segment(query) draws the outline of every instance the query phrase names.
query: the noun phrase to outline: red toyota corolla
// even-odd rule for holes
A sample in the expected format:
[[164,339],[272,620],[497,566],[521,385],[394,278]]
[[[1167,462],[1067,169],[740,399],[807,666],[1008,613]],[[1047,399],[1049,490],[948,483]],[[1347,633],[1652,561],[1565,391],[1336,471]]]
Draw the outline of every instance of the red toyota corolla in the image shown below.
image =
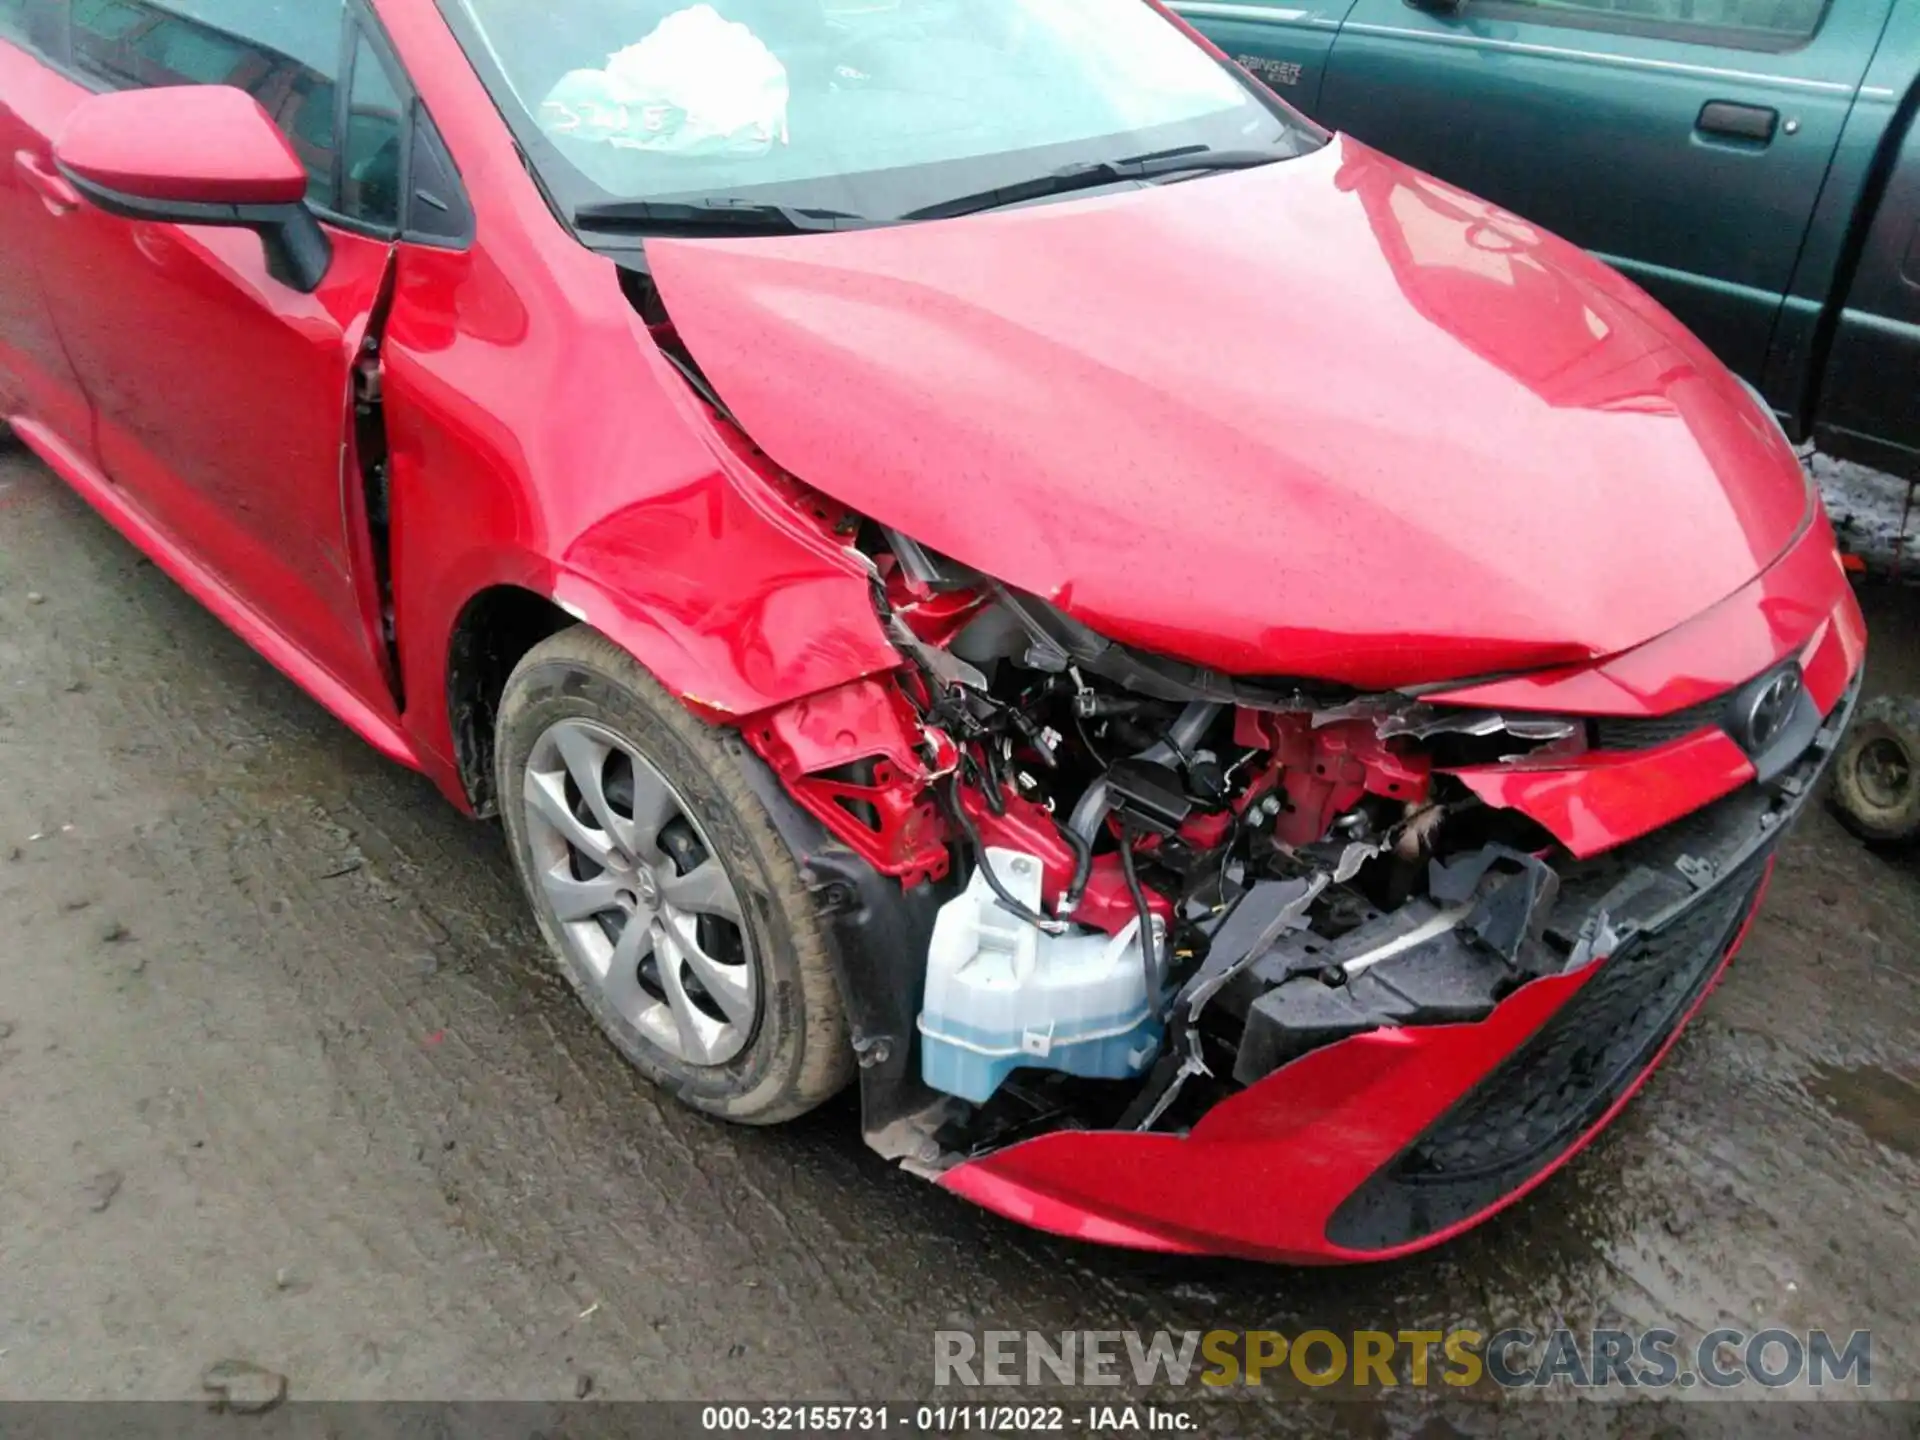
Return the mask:
[[1453,1235],[1537,1185],[1621,1108],[1720,976],[1851,710],[1865,639],[1820,502],[1767,409],[1644,294],[1570,245],[1296,115],[1150,2],[1121,0],[0,0],[0,416],[113,523],[343,721],[477,815],[498,813],[553,956],[610,1039],[645,1073],[700,1110],[746,1123],[795,1117],[857,1077],[868,1143],[914,1172],[1027,1224],[1116,1244],[1311,1262],[1397,1256]]

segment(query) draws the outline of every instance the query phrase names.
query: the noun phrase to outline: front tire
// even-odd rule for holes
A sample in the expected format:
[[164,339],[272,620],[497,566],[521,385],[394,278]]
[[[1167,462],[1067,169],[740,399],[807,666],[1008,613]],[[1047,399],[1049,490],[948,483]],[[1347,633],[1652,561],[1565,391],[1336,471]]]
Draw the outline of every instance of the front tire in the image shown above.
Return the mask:
[[1920,699],[1884,695],[1864,705],[1846,735],[1834,763],[1833,800],[1844,825],[1862,838],[1876,844],[1902,844],[1920,837]]
[[524,658],[505,686],[496,729],[496,785],[514,860],[544,936],[569,982],[602,1030],[638,1069],[692,1107],[740,1123],[775,1124],[809,1111],[844,1086],[853,1068],[844,1010],[819,922],[794,860],[750,788],[746,768],[756,762],[736,732],[703,725],[606,637],[580,626],[545,640]]

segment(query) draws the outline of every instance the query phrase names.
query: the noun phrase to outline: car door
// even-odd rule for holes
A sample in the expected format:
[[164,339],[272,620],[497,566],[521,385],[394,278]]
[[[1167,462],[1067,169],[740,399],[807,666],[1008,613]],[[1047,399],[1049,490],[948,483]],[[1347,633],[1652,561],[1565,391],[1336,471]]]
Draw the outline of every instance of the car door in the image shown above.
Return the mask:
[[365,705],[392,712],[389,666],[369,629],[354,557],[363,548],[347,517],[349,389],[356,352],[385,286],[395,239],[390,215],[362,213],[334,137],[348,119],[341,95],[347,0],[73,0],[67,109],[99,90],[202,83],[230,84],[249,90],[279,123],[310,173],[307,202],[323,219],[333,249],[328,269],[313,294],[303,294],[269,275],[261,238],[249,231],[126,220],[85,204],[65,214],[43,275],[63,345],[95,407],[98,467],[137,509],[251,613]]
[[1210,0],[1170,0],[1169,7],[1185,18],[1236,61],[1297,108],[1316,116],[1326,66],[1343,19],[1352,7],[1354,0],[1242,0],[1238,3],[1214,3]]
[[[1909,108],[1905,121],[1907,128],[1889,166],[1842,302],[1834,307],[1832,336],[1814,420],[1814,435],[1821,449],[1920,480],[1920,127]],[[1909,51],[1906,66],[1919,58]]]
[[[1320,119],[1598,252],[1653,293],[1739,372],[1760,383],[1769,342],[1834,151],[1891,0],[1465,0],[1457,9],[1417,8],[1406,0],[1357,0],[1337,40],[1322,92]],[[1793,396],[1767,397],[1785,409]]]
[[51,157],[52,129],[64,115],[66,82],[52,66],[64,54],[67,0],[0,0],[0,418],[40,444],[56,444],[83,458],[91,451],[91,409],[61,346],[40,280],[38,256],[57,239],[60,219],[78,205],[78,196],[54,173]]

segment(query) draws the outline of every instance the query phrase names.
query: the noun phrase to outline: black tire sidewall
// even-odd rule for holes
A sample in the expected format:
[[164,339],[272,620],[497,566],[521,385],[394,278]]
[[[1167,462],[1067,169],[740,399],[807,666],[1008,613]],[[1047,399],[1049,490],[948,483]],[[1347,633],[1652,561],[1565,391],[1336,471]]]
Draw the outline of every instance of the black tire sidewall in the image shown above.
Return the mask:
[[[724,1117],[755,1121],[796,1087],[802,1072],[807,1026],[805,995],[798,967],[794,920],[777,901],[774,860],[755,843],[756,826],[747,822],[700,744],[682,730],[700,723],[682,710],[678,718],[661,715],[659,700],[588,659],[539,657],[537,652],[511,678],[501,705],[496,738],[496,783],[513,858],[538,922],[559,967],[600,1028],[642,1073],[692,1107]],[[528,826],[520,801],[526,764],[536,741],[553,725],[568,719],[589,720],[619,735],[666,776],[687,804],[734,882],[755,961],[761,1002],[754,1032],[742,1053],[722,1066],[690,1065],[658,1047],[608,1004],[590,975],[582,971],[537,892]],[[720,746],[717,733],[698,737]]]

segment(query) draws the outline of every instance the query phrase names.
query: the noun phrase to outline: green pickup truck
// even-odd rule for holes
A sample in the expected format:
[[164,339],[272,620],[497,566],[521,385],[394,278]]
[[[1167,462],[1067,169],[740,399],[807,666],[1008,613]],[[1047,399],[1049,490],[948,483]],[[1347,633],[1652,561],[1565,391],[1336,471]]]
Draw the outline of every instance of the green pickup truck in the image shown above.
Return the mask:
[[1796,440],[1906,476],[1920,475],[1920,126],[1920,0],[1349,0],[1169,0],[1169,5],[1290,102],[1331,128],[1346,132],[1587,246],[1655,295],[1763,393]]

